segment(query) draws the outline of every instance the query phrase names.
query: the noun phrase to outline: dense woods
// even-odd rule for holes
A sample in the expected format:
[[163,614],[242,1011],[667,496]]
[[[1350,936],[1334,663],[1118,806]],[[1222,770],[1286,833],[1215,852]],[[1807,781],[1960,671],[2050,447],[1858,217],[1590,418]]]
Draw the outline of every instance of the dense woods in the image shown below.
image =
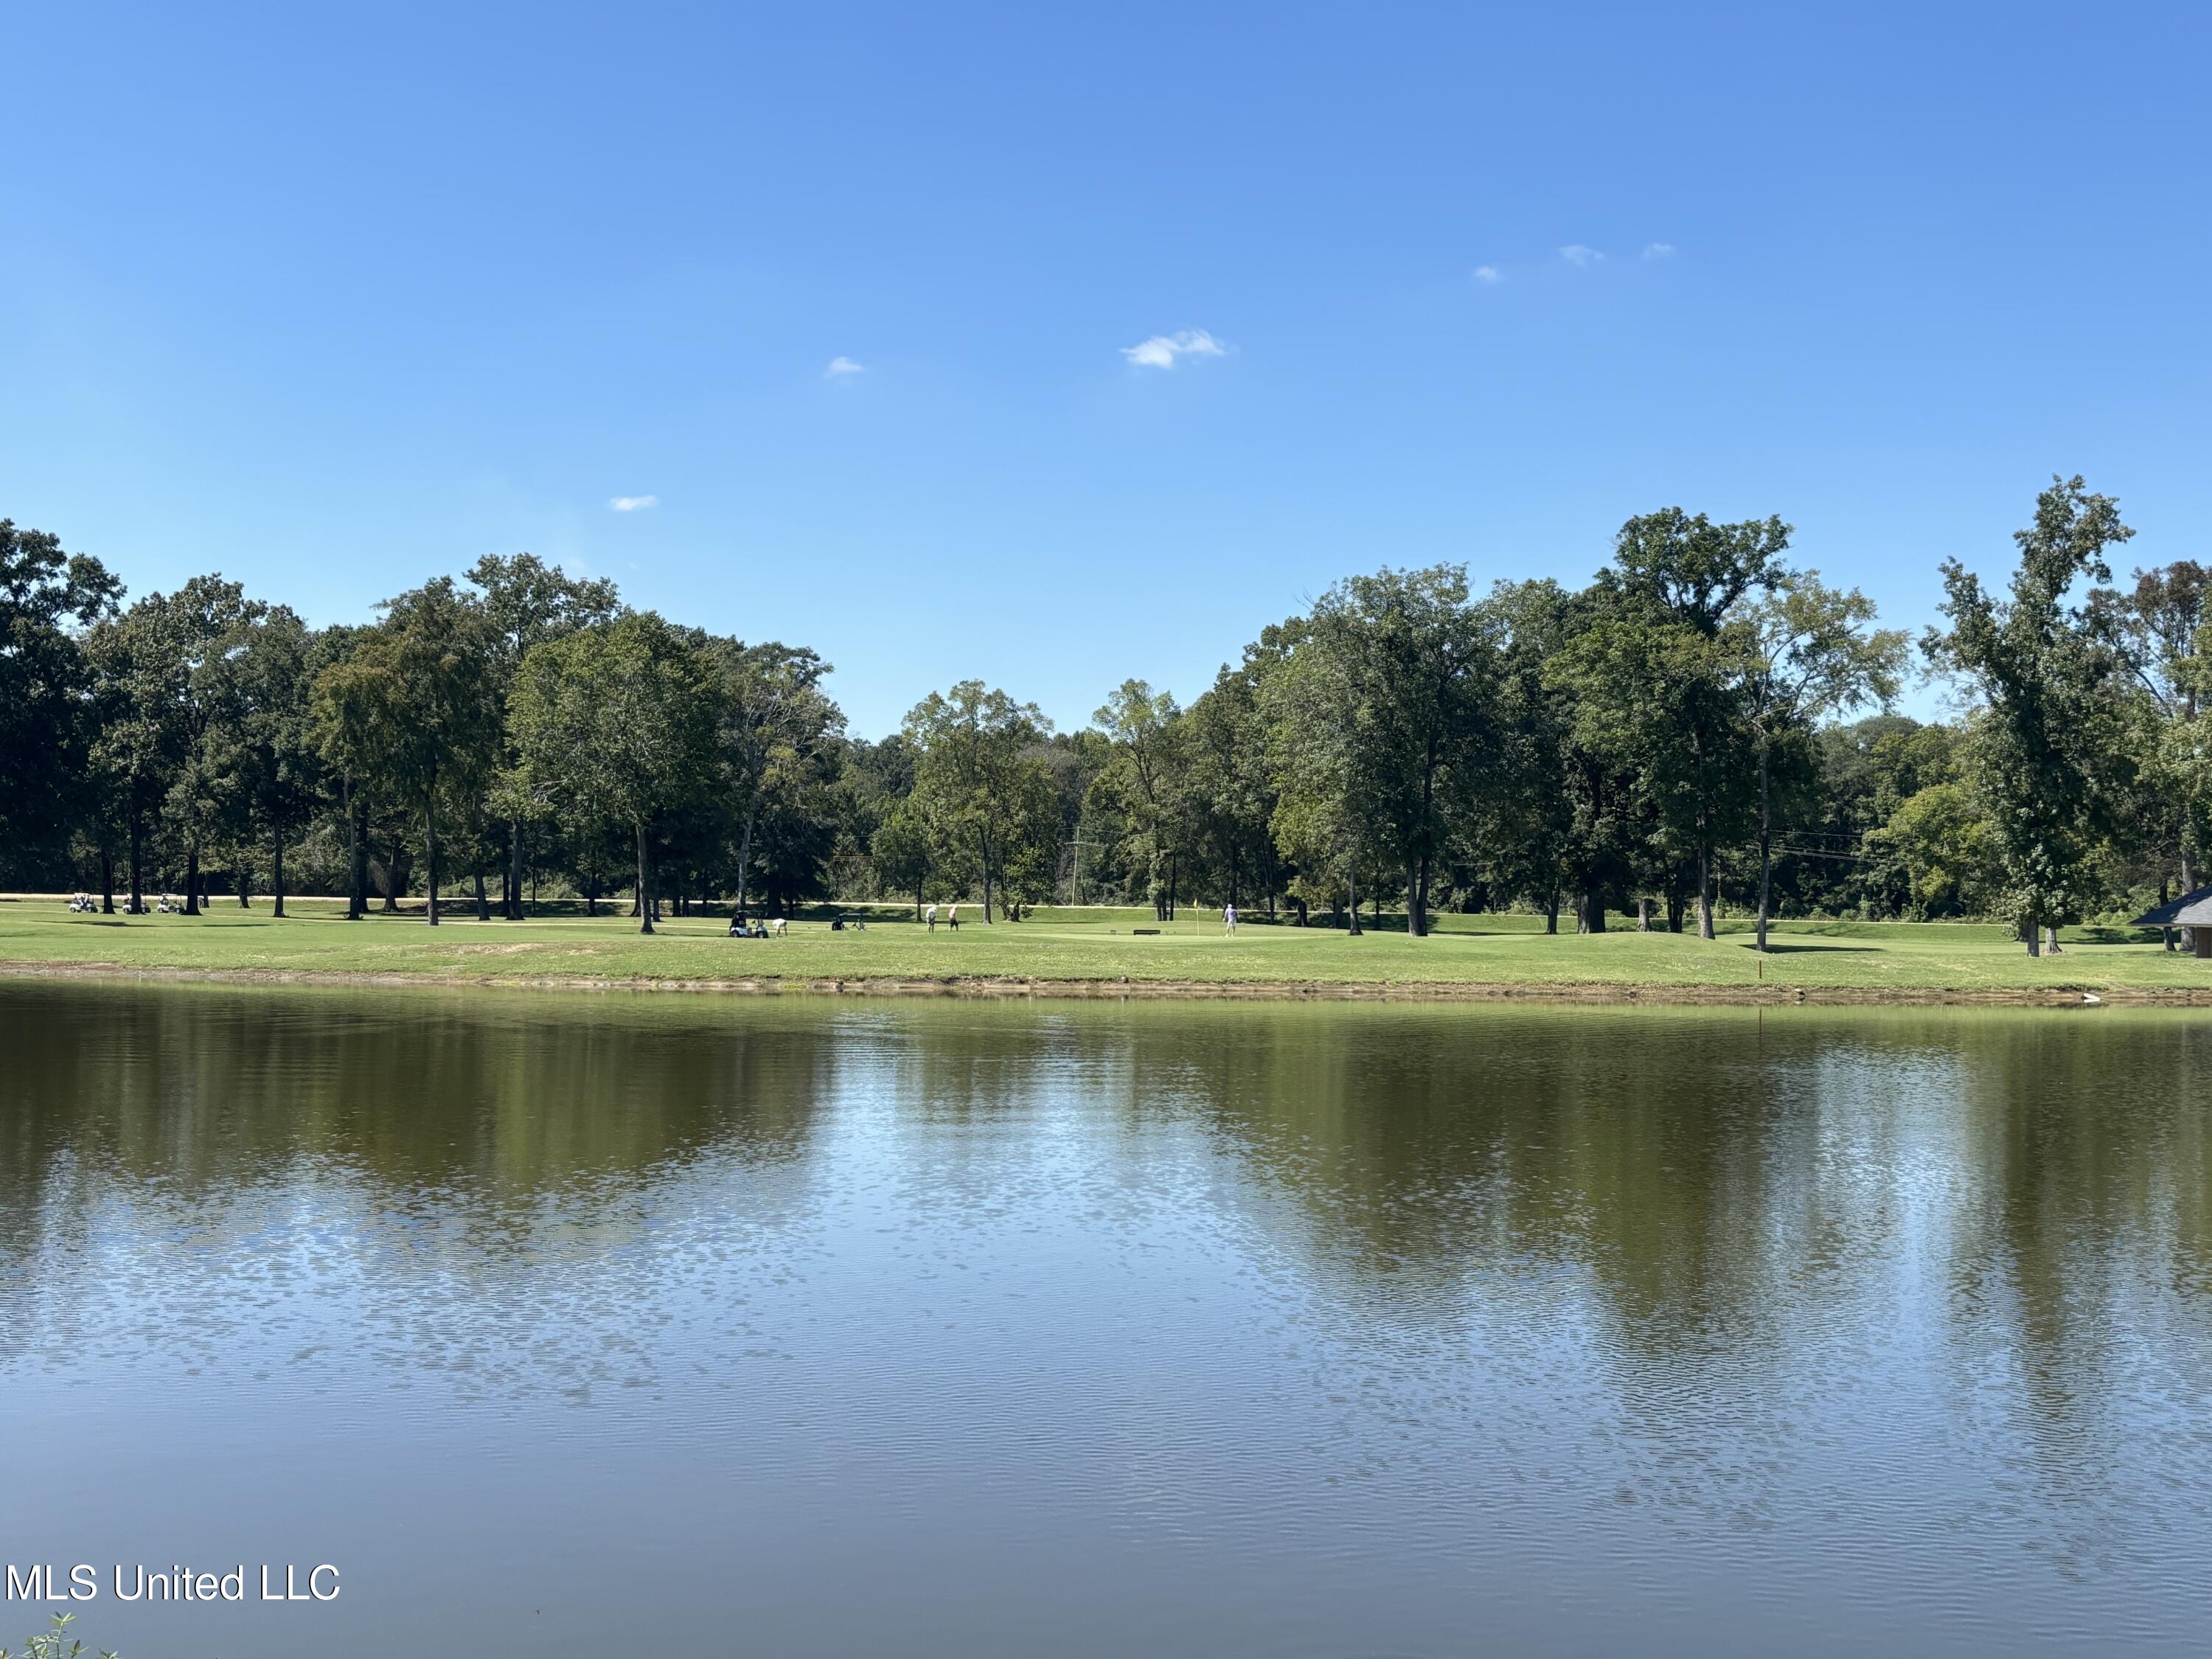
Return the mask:
[[[971,899],[994,921],[1050,901],[1221,905],[1298,925],[1428,927],[1438,909],[1534,908],[1553,927],[1712,927],[1717,909],[1766,917],[2005,918],[2035,951],[2058,925],[2129,910],[2202,880],[2212,764],[2204,568],[2185,561],[2115,584],[2108,556],[2130,536],[2115,503],[2072,478],[2042,493],[2002,593],[1947,562],[1941,627],[1917,643],[1878,626],[1869,601],[1790,562],[1790,528],[1778,519],[1723,525],[1673,508],[1631,520],[1588,586],[1507,580],[1477,592],[1457,565],[1346,577],[1304,614],[1272,623],[1188,706],[1138,679],[1109,691],[1087,728],[1059,732],[1034,704],[975,680],[932,691],[879,743],[850,735],[811,650],[727,637],[624,605],[611,583],[574,579],[528,555],[489,558],[386,600],[372,625],[311,628],[289,608],[211,574],[133,600],[100,561],[0,520],[0,886],[88,890],[109,911],[173,891],[186,908],[307,892],[345,896],[351,915],[421,894],[430,925],[453,908],[519,921],[546,904],[623,908],[646,932],[667,908],[782,912],[805,901]],[[1957,719],[1925,725],[1888,711],[1915,662],[1960,692]]]

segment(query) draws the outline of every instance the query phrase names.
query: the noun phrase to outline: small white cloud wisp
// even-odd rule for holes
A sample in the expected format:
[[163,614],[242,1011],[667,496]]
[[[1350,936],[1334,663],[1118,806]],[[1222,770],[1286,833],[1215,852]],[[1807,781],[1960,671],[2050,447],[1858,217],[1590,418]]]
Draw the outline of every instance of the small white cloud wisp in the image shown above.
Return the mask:
[[1196,330],[1152,337],[1134,346],[1121,349],[1127,361],[1133,367],[1173,369],[1178,358],[1184,356],[1222,356],[1229,349],[1206,330]]
[[824,378],[842,379],[860,374],[866,372],[864,366],[848,356],[841,355],[832,359],[823,371]]
[[625,514],[656,507],[659,504],[657,496],[651,495],[620,495],[610,499],[609,506],[614,511]]
[[1656,241],[1647,244],[1643,249],[1640,256],[1645,262],[1671,258],[1676,251],[1674,246],[1667,242]]
[[1495,284],[1503,281],[1503,274],[1496,265],[1484,264],[1475,268],[1472,276],[1475,282],[1485,284]]
[[1601,252],[1585,245],[1571,244],[1559,248],[1560,257],[1578,268],[1586,268],[1603,261],[1605,257]]

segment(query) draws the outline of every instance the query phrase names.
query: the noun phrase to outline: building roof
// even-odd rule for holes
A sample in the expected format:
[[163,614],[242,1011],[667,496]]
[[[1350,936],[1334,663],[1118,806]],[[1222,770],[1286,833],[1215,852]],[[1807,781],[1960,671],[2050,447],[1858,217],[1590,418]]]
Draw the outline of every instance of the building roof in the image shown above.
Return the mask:
[[2141,927],[2170,927],[2212,926],[2212,885],[2197,890],[2148,911],[2136,919],[2132,925]]

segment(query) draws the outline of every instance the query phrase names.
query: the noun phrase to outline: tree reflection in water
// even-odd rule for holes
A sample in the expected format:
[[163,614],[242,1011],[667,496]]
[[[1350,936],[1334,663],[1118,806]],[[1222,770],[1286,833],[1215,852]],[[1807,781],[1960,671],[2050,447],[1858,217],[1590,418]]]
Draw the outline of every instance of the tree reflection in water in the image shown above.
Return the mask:
[[[1848,1585],[1838,1639],[1880,1640],[1885,1620],[2013,1616],[1975,1584],[2002,1580],[2033,1624],[2022,1560],[2112,1588],[2108,1606],[2162,1636],[2174,1602],[2120,1589],[2212,1540],[2212,1456],[2197,1407],[2212,1391],[2212,1181],[2204,1030],[2182,1015],[1407,1006],[897,1003],[9,985],[0,1001],[0,1378],[97,1386],[134,1409],[211,1389],[276,1421],[302,1396],[347,1404],[371,1445],[490,1414],[555,1447],[596,1407],[709,1536],[729,1516],[707,1478],[730,1461],[802,1506],[835,1466],[840,1528],[932,1512],[949,1487],[970,1492],[969,1526],[1035,1534],[1048,1514],[1196,1552],[1230,1582],[1284,1552],[1389,1549],[1363,1571],[1404,1607],[1421,1549],[1480,1548],[1514,1572],[1544,1552],[1563,1582],[1596,1571],[1592,1539],[1643,1563],[1619,1596],[1665,1609],[1699,1573],[1738,1570],[1784,1601]],[[1450,1576],[1420,1581],[1451,1629]]]

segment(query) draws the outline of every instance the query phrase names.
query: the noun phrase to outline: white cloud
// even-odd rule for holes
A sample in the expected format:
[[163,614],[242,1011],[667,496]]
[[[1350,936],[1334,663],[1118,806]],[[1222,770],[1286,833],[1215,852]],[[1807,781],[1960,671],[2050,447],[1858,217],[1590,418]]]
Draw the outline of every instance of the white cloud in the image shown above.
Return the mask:
[[1601,252],[1583,245],[1573,244],[1560,247],[1559,252],[1563,258],[1579,268],[1586,268],[1604,260],[1605,256]]
[[848,356],[841,355],[832,359],[823,372],[826,378],[836,379],[857,375],[865,372],[864,366]]
[[611,499],[609,504],[612,510],[624,514],[655,507],[659,503],[657,496],[651,495],[619,495]]
[[1121,349],[1123,356],[1132,366],[1171,369],[1178,357],[1185,356],[1217,356],[1225,355],[1227,348],[1205,330],[1183,331],[1171,336],[1153,336],[1135,346]]
[[1474,280],[1486,284],[1496,284],[1503,281],[1502,272],[1495,265],[1486,264],[1476,267],[1473,273]]
[[1640,258],[1647,261],[1662,259],[1671,257],[1675,252],[1674,246],[1664,242],[1651,242],[1643,248]]

